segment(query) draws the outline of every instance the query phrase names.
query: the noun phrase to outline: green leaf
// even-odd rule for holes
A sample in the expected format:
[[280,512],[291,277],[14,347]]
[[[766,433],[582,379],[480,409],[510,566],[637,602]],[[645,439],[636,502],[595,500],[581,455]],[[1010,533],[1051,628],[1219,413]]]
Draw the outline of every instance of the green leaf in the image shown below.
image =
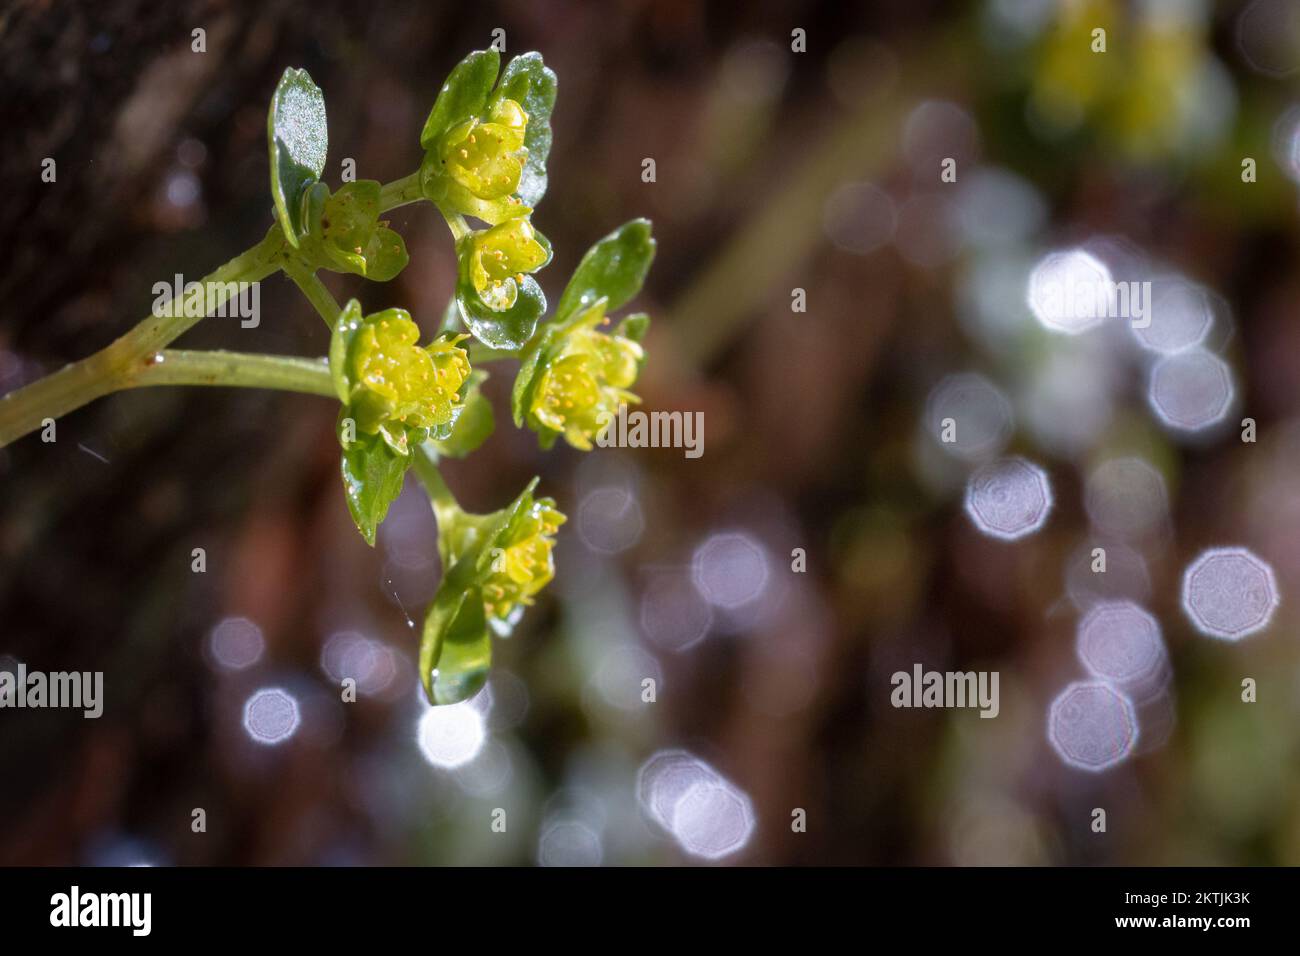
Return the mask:
[[268,134],[271,186],[277,217],[291,246],[297,249],[303,225],[300,201],[302,190],[320,177],[326,158],[328,139],[324,96],[306,71],[287,68],[284,73],[272,98],[268,116]]
[[480,370],[473,370],[465,388],[464,406],[457,417],[447,438],[433,442],[440,455],[455,458],[464,458],[483,444],[495,429],[494,415],[491,403],[482,393],[480,386],[487,377],[487,372]]
[[500,56],[497,50],[490,48],[485,50],[472,52],[455,67],[442,87],[421,133],[420,140],[422,148],[429,150],[444,132],[452,126],[483,112],[500,68]]
[[646,219],[634,219],[600,240],[585,254],[560,298],[556,311],[557,322],[586,309],[602,296],[608,299],[607,308],[612,311],[620,307],[638,293],[654,257],[656,244],[651,235],[651,224]]
[[504,98],[513,99],[521,105],[529,117],[524,143],[528,152],[517,193],[526,206],[535,207],[545,194],[548,182],[546,166],[552,142],[550,119],[556,99],[557,81],[554,72],[545,66],[540,53],[530,52],[514,58],[507,64],[491,102]]
[[347,367],[347,360],[353,338],[362,325],[363,317],[359,300],[351,299],[341,311],[331,334],[329,353],[329,366],[336,393],[342,403],[347,404],[350,399],[352,384],[350,374]]
[[650,323],[650,316],[645,313],[636,313],[627,316],[615,326],[614,333],[637,343],[642,342],[648,330]]
[[465,237],[458,245],[459,266],[456,288],[456,300],[467,329],[480,341],[492,348],[501,349],[518,349],[530,339],[546,309],[546,298],[541,288],[531,275],[525,275],[521,284],[512,278],[503,281],[514,286],[517,291],[512,304],[504,310],[495,310],[482,299],[471,277],[472,258],[473,254],[472,237]]
[[394,453],[380,436],[361,435],[345,447],[342,454],[341,468],[346,499],[353,521],[369,545],[374,546],[377,529],[385,518],[391,504],[401,492],[406,469],[410,463],[410,459]]
[[483,598],[478,588],[463,589],[449,585],[445,579],[427,616],[423,628],[419,662],[422,681],[431,703],[438,705],[459,703],[475,695],[485,685],[491,660],[491,633],[488,629]]
[[438,334],[458,332],[461,328],[461,317],[455,294],[449,299],[443,314]]

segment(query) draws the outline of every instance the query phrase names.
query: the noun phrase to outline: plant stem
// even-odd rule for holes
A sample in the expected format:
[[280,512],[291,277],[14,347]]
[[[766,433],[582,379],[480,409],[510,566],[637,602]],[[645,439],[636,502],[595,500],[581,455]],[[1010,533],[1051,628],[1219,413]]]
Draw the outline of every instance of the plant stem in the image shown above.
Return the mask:
[[186,295],[174,298],[104,350],[118,349],[136,359],[165,347],[202,319],[222,307],[227,300],[240,293],[239,284],[257,282],[271,275],[284,265],[285,240],[279,226],[271,228],[262,241],[229,261],[198,282],[204,289],[203,308],[191,308],[190,297]]
[[115,378],[115,356],[111,346],[91,356],[8,394],[0,400],[0,448],[40,427],[48,420],[52,421],[73,410],[118,388]]
[[420,172],[418,168],[414,173],[402,178],[381,186],[379,205],[380,213],[423,199],[420,183]]
[[0,398],[0,448],[40,427],[46,419],[55,419],[119,388],[145,365],[148,359],[202,319],[207,313],[216,310],[239,291],[238,283],[256,282],[276,272],[283,264],[284,237],[277,225],[260,242],[199,281],[203,291],[203,308],[188,308],[189,296],[181,296],[142,320],[135,327],[98,352]]
[[[259,243],[200,280],[203,296],[201,305],[186,295],[177,296],[103,349],[48,376],[0,397],[0,448],[40,427],[46,419],[55,419],[115,390],[149,384],[225,384],[284,388],[326,395],[334,393],[316,380],[316,368],[295,367],[291,376],[288,366],[276,359],[275,371],[269,364],[275,357],[243,356],[254,361],[230,363],[231,353],[212,353],[220,358],[198,360],[198,352],[168,353],[158,362],[159,352],[207,315],[221,308],[227,300],[240,293],[239,284],[257,282],[284,268],[332,329],[341,309],[315,273],[298,264],[289,256],[283,230],[276,224]],[[422,199],[419,171],[381,187],[381,212]],[[458,237],[469,231],[460,216]]]
[[333,330],[342,309],[315,272],[302,268],[290,266],[284,271],[303,293],[324,320],[328,328]]
[[198,385],[269,388],[337,398],[328,366],[324,359],[310,359],[294,357],[214,351],[163,350],[155,354],[149,363],[140,367],[120,384],[121,388],[168,385]]
[[429,496],[440,528],[450,521],[455,513],[461,510],[457,501],[442,477],[438,463],[438,453],[430,442],[423,442],[412,451],[413,466]]
[[518,359],[520,355],[520,350],[511,350],[495,349],[473,340],[469,345],[468,353],[470,362],[472,366],[510,359]]
[[450,213],[439,204],[434,203],[443,217],[453,235],[453,239],[458,242],[462,238],[471,232],[463,216],[458,213]]

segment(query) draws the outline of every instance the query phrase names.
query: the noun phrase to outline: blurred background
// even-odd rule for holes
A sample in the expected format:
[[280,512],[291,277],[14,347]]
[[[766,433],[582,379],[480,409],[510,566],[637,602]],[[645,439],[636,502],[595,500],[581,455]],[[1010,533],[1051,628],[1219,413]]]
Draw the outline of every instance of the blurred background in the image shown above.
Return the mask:
[[[418,132],[446,72],[503,27],[507,56],[536,48],[560,77],[549,191],[533,217],[557,251],[540,280],[553,299],[588,245],[634,215],[653,219],[660,253],[636,307],[653,314],[642,407],[704,413],[704,456],[667,449],[538,452],[534,436],[508,426],[509,368],[493,369],[498,433],[446,478],[468,509],[499,508],[535,473],[571,519],[559,535],[556,580],[496,655],[489,688],[468,704],[430,711],[415,680],[416,629],[440,576],[432,515],[412,476],[371,551],[352,527],[341,495],[331,401],[251,390],[147,389],[102,400],[59,421],[56,444],[30,436],[0,451],[0,664],[105,672],[106,712],[0,711],[0,862],[115,864],[1300,864],[1300,654],[1291,595],[1300,591],[1300,347],[1297,208],[1300,5],[1280,0],[881,2],[153,3],[15,1],[0,16],[5,199],[0,205],[0,392],[104,346],[150,310],[153,282],[197,278],[260,238],[271,222],[264,137],[267,102],[285,66],[306,67],[327,96],[331,185],[348,156],[362,178],[398,179],[419,164]],[[1074,650],[1077,623],[1098,599],[1132,598],[1161,623],[1171,675],[1136,708],[1141,733],[1102,774],[1070,767],[1047,737],[1049,702],[1084,670]],[[1025,299],[1033,268],[1062,248],[1169,295],[1146,340],[1118,319],[1076,336],[1049,330]],[[1205,547],[1241,545],[1272,565],[1283,600],[1268,629],[1237,644],[1200,636],[1179,603],[1182,572]],[[408,308],[432,335],[453,287],[452,243],[431,206],[395,211],[412,263],[388,285],[325,274],[337,297]],[[961,507],[970,472],[992,454],[1020,454],[1044,469],[1056,504],[1040,531],[1011,543],[981,533]],[[324,325],[285,278],[264,282],[260,328],[211,317],[178,344],[317,356],[328,348]],[[892,708],[890,674],[924,668],[1000,672],[1000,714]],[[1151,395],[1155,364],[1188,345],[1229,370],[1220,427],[1169,428],[1205,381],[1178,377],[1193,394]],[[948,413],[973,425],[954,446],[937,440]],[[1110,559],[1104,579],[1088,567],[1096,546]],[[40,181],[42,158],[57,158],[57,183]],[[339,700],[344,677],[357,680],[358,701]],[[1258,681],[1257,702],[1241,702],[1245,677]]]

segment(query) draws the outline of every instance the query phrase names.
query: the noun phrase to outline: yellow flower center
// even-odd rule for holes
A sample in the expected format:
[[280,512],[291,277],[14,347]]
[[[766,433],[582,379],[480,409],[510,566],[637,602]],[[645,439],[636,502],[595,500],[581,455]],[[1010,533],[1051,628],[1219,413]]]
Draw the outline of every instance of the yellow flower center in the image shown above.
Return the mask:
[[449,175],[478,199],[491,200],[511,195],[518,187],[526,151],[523,146],[528,117],[521,106],[513,100],[503,99],[494,105],[486,121],[474,118],[457,125],[444,135],[440,151],[440,157]]
[[470,371],[467,353],[450,340],[440,339],[423,348],[418,345],[419,327],[399,310],[390,310],[376,321],[370,322],[359,331],[353,349],[353,377],[368,393],[353,403],[361,406],[357,428],[372,433],[384,422],[399,421],[414,428],[433,428],[451,421],[455,406],[461,399],[459,392]]

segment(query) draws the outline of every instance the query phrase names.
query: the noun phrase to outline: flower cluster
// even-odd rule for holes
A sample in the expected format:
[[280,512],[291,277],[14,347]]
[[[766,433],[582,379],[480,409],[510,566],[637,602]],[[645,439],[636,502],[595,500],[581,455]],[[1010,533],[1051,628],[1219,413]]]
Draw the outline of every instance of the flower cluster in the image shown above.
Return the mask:
[[622,326],[612,334],[597,331],[596,326],[610,322],[605,316],[605,300],[600,300],[581,315],[562,338],[539,373],[528,412],[528,424],[536,430],[560,433],[571,446],[583,450],[592,449],[592,440],[617,414],[620,405],[640,402],[639,398],[628,390],[635,382],[645,354],[639,342],[625,335]]
[[530,214],[531,210],[516,196],[527,154],[524,144],[528,117],[521,105],[513,100],[504,98],[493,103],[484,117],[475,116],[465,120],[445,132],[428,155],[422,171],[426,195],[432,194],[446,209],[493,223]]
[[[586,253],[546,323],[547,300],[534,275],[551,262],[551,245],[531,220],[545,191],[556,78],[535,53],[514,57],[503,69],[497,50],[474,51],[453,70],[437,97],[419,139],[425,154],[417,173],[385,186],[370,180],[348,182],[333,192],[322,180],[328,141],[323,95],[303,70],[287,70],[273,98],[268,123],[272,194],[278,222],[276,256],[332,326],[327,370],[339,401],[340,469],[348,509],[359,531],[370,545],[413,467],[433,505],[443,574],[422,630],[418,666],[428,697],[435,704],[455,703],[476,694],[488,677],[494,635],[506,635],[555,575],[553,553],[559,527],[567,520],[552,498],[534,498],[535,477],[508,507],[486,514],[464,512],[441,476],[440,460],[466,457],[490,436],[496,424],[491,403],[480,388],[488,373],[471,367],[471,336],[486,363],[502,357],[521,361],[510,400],[515,425],[534,429],[545,448],[561,437],[583,451],[625,403],[640,401],[631,391],[644,360],[645,316],[629,316],[610,329],[607,314],[637,295],[655,252],[648,222],[635,219],[598,242]],[[404,241],[382,217],[385,210],[422,199],[434,202],[450,228],[457,256],[456,287],[439,335],[422,346],[420,328],[405,309],[391,308],[366,315],[355,298],[339,311],[314,273],[322,268],[385,282],[409,262]]]
[[378,217],[381,185],[376,180],[350,182],[331,195],[324,183],[315,184],[304,193],[304,222],[307,234],[299,239],[302,255],[325,269],[359,275],[375,281],[388,281],[397,275],[410,259],[402,237]]
[[[403,309],[390,309],[366,318],[352,344],[348,367],[357,383],[349,403],[356,413],[358,430],[374,435],[396,422],[409,428],[438,432],[453,421],[461,401],[460,389],[471,373],[467,352],[456,344],[468,336],[441,336],[425,347],[418,346],[419,329]],[[398,443],[400,449],[405,447],[404,439]]]
[[416,461],[423,477],[427,477],[439,529],[439,549],[445,573],[425,621],[420,654],[420,670],[429,698],[435,703],[451,703],[472,695],[483,685],[491,658],[491,634],[508,634],[532,598],[554,578],[553,551],[557,529],[566,519],[552,499],[532,497],[538,479],[533,479],[510,505],[497,512],[481,516],[463,511],[427,461]]
[[540,498],[512,517],[497,543],[498,551],[489,566],[490,570],[482,585],[486,614],[500,621],[507,621],[518,607],[530,605],[533,597],[554,577],[553,549],[555,532],[566,519],[551,498]]
[[537,271],[550,260],[550,252],[528,219],[514,219],[472,234],[467,241],[468,274],[474,289],[482,300],[494,311],[506,311],[513,307],[524,284],[524,274]]

